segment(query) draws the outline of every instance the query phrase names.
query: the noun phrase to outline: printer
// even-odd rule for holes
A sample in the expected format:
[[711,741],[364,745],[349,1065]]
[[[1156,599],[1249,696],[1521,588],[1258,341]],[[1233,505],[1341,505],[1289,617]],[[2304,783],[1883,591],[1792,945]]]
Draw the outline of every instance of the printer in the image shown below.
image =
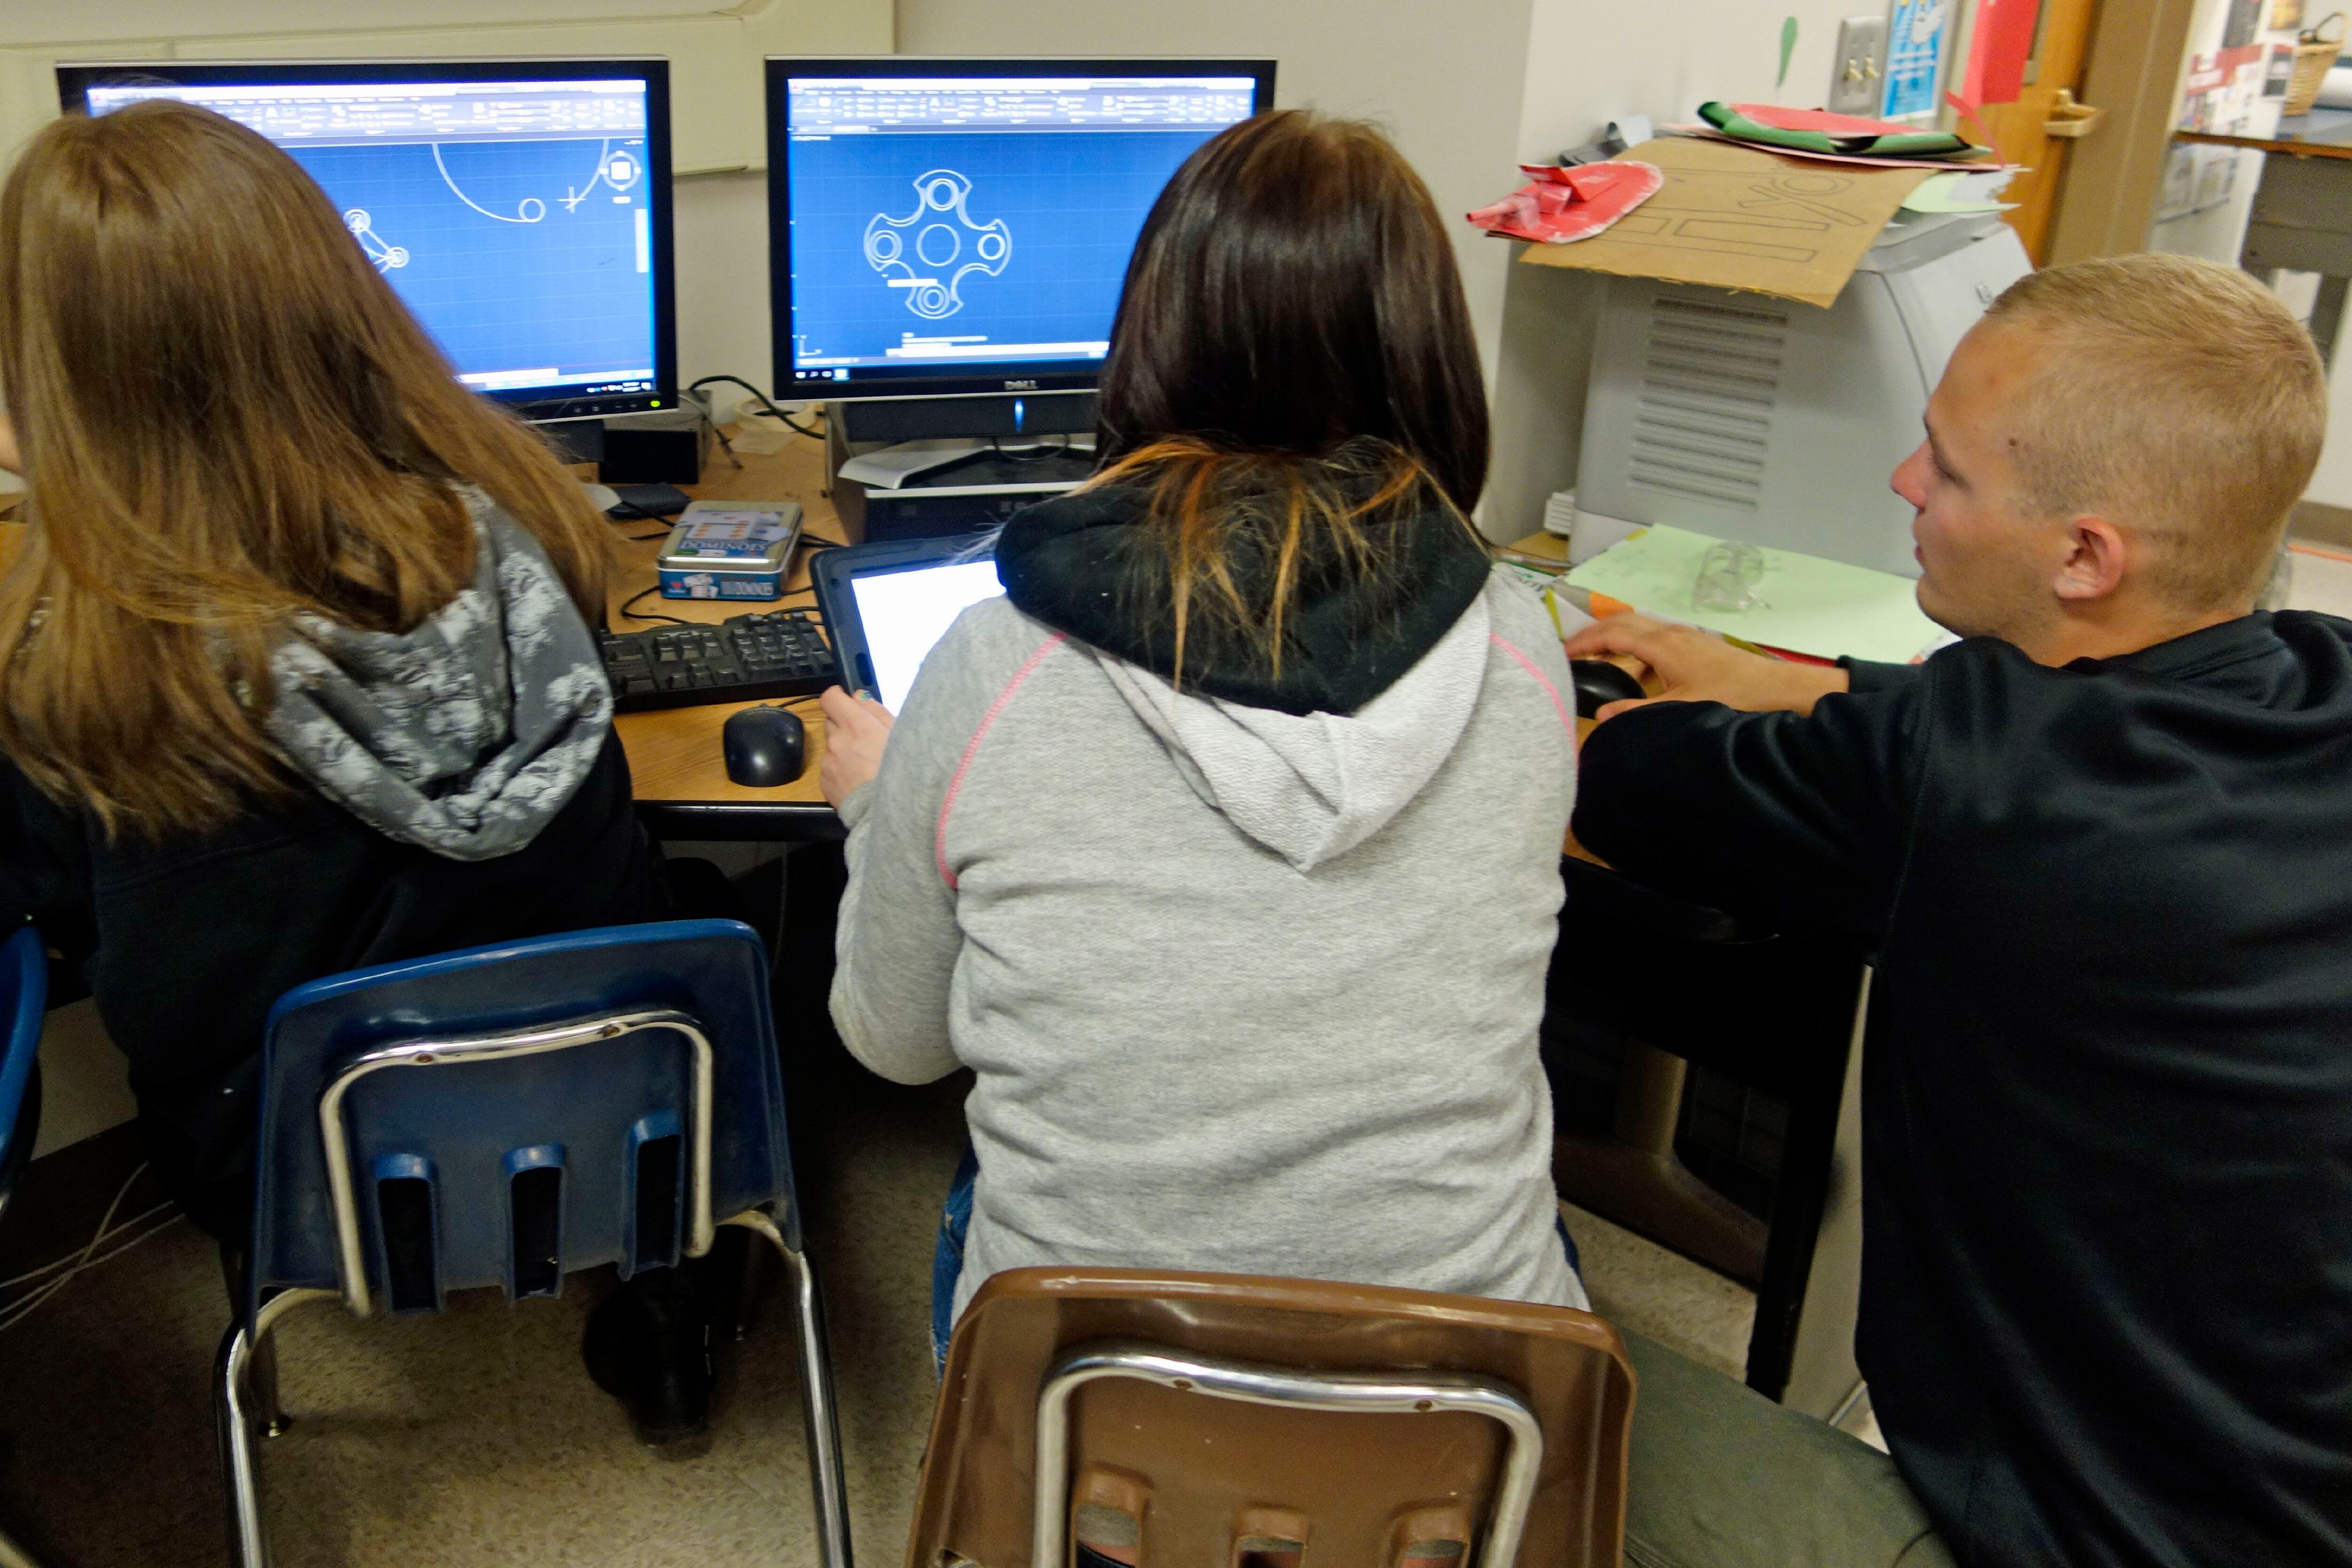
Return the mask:
[[1925,405],[1957,342],[2004,289],[2032,268],[2014,231],[1993,214],[1902,215],[1889,223],[1829,309],[1717,288],[1623,277],[1608,279],[1591,369],[1577,484],[1580,537],[1661,523],[1915,577],[1910,509],[1887,489],[1892,471],[1920,442]]

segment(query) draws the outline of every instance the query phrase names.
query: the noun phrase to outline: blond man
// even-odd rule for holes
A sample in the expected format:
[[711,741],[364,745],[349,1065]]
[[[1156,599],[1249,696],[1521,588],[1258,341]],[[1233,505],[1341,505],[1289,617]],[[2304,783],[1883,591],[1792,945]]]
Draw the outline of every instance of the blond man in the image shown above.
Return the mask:
[[1689,897],[1860,935],[1876,965],[1864,1068],[1865,1254],[1857,1354],[1900,1471],[1961,1563],[1979,1565],[2340,1564],[2352,1560],[2352,624],[2314,614],[2255,612],[2286,518],[2315,467],[2325,426],[2325,373],[2305,332],[2242,273],[2177,258],[2140,255],[2049,269],[2017,283],[1960,345],[1928,407],[1927,439],[1893,479],[1916,514],[1921,607],[1964,639],[1919,666],[1811,668],[1750,658],[1696,632],[1624,616],[1580,635],[1571,656],[1629,655],[1652,666],[1663,699],[1614,709],[1583,750],[1575,831],[1628,873]]

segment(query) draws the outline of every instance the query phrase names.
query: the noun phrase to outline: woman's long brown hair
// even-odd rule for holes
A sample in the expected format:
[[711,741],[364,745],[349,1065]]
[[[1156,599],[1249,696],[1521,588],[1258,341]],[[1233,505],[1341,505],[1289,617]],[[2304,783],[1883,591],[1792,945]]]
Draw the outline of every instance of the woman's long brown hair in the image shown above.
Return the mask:
[[[1263,647],[1279,674],[1285,623],[1309,559],[1350,576],[1396,570],[1381,523],[1433,510],[1451,511],[1465,531],[1485,481],[1490,431],[1476,349],[1448,234],[1426,187],[1385,136],[1373,126],[1290,110],[1262,115],[1231,128],[1195,151],[1163,190],[1141,230],[1129,268],[1102,381],[1097,486],[1121,483],[1145,491],[1150,528],[1167,557],[1179,677],[1188,626],[1204,616]],[[1245,581],[1236,563],[1272,562],[1270,580]]]
[[405,631],[443,605],[471,578],[476,539],[457,485],[478,485],[540,541],[591,624],[602,621],[607,542],[580,488],[526,426],[461,388],[444,357],[362,255],[325,195],[290,158],[251,131],[201,108],[154,100],[99,118],[62,118],[32,139],[0,195],[0,385],[25,463],[31,528],[0,587],[0,748],[45,794],[90,814],[109,835],[203,830],[290,786],[264,727],[272,697],[268,654],[291,616],[306,611],[364,630]]

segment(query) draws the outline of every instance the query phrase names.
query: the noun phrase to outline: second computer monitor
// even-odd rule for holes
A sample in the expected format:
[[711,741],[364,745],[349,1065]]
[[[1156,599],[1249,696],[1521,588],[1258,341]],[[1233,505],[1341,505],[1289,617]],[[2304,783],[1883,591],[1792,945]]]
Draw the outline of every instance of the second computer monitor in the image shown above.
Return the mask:
[[831,398],[1073,390],[1095,385],[1134,240],[1154,201],[1184,158],[1223,129],[1272,107],[1275,65],[1268,60],[922,60],[903,58],[772,59],[767,63],[774,368],[781,395]]

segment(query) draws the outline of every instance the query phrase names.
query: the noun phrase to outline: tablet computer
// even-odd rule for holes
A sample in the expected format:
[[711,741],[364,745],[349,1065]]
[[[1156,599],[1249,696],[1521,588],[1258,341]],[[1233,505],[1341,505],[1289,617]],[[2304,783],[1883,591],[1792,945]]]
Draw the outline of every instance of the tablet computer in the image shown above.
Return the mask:
[[815,555],[811,573],[825,625],[845,687],[867,690],[894,714],[900,711],[924,658],[967,606],[1003,593],[992,556],[991,533],[887,542],[829,549]]

